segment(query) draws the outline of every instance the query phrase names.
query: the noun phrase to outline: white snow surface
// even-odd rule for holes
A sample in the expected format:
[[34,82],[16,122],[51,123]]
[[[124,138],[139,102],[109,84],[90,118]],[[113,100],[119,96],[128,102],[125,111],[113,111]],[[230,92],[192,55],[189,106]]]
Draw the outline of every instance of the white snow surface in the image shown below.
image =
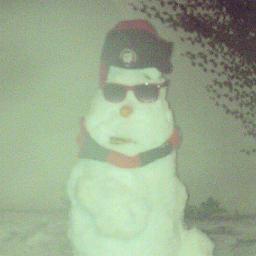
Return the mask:
[[[62,211],[49,213],[50,212],[23,211],[25,212],[9,211],[0,211],[0,256],[72,256],[71,246],[67,236],[68,216],[68,210],[64,209]],[[208,234],[210,238],[214,241],[216,247],[214,256],[256,256],[256,216],[252,217],[242,217],[234,219],[230,218],[223,219],[219,218],[201,221],[199,220],[194,221],[186,220],[189,225],[195,225]]]

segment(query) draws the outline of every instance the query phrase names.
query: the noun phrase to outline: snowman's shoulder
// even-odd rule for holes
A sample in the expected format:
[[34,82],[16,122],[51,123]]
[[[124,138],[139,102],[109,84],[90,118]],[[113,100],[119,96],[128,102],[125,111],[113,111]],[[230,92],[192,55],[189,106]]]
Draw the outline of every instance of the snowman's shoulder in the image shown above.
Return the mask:
[[70,178],[71,182],[72,180],[75,181],[79,180],[80,178],[93,179],[100,177],[108,176],[112,173],[110,171],[106,172],[106,169],[110,170],[109,169],[109,164],[107,163],[102,162],[93,160],[94,159],[80,159],[73,168],[71,172]]
[[71,172],[71,178],[73,178],[81,176],[89,169],[87,167],[88,163],[87,165],[87,160],[85,159],[79,159],[79,160],[74,166]]
[[88,175],[89,177],[90,169],[89,167],[88,169],[88,160],[86,159],[79,159],[79,160],[74,166],[71,171],[68,182],[68,187],[70,188],[75,186],[77,181],[82,177]]

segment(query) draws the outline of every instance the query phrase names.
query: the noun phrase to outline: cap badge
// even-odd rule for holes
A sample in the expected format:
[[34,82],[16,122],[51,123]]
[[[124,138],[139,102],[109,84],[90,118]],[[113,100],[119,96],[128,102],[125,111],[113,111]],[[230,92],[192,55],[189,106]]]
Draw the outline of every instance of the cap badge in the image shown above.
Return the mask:
[[137,59],[137,55],[135,51],[131,49],[127,48],[126,48],[122,50],[119,57],[120,57],[120,58],[124,64],[124,65],[129,66],[136,63]]

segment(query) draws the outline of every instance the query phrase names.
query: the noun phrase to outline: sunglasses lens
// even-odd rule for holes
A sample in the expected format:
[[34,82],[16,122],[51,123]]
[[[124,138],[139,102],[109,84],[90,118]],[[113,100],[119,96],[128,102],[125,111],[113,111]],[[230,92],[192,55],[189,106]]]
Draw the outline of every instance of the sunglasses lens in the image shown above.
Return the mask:
[[159,89],[158,90],[157,86],[148,85],[140,85],[142,86],[137,86],[135,90],[135,94],[139,101],[140,100],[142,102],[152,102],[157,100],[158,99]]
[[111,102],[120,102],[124,99],[126,95],[126,91],[125,90],[122,86],[115,84],[106,84],[104,88],[103,87],[103,92],[105,99]]

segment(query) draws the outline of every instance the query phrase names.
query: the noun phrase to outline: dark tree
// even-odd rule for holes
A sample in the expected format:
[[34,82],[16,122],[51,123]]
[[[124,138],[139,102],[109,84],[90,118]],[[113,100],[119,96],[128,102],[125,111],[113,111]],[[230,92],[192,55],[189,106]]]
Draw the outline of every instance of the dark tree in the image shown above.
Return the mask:
[[[200,46],[198,51],[193,50],[184,52],[183,56],[190,59],[192,65],[201,68],[204,72],[208,72],[212,74],[214,78],[210,84],[206,84],[206,88],[210,99],[214,101],[215,105],[223,109],[225,113],[232,116],[236,119],[240,120],[243,126],[243,135],[252,137],[256,142],[256,0],[250,0],[169,0],[143,0],[136,4],[130,3],[131,7],[135,10],[143,13],[150,19],[156,19],[166,26],[177,31],[182,31],[184,35],[180,39],[195,45]],[[249,149],[243,149],[242,151],[248,154],[256,152],[256,147]]]

